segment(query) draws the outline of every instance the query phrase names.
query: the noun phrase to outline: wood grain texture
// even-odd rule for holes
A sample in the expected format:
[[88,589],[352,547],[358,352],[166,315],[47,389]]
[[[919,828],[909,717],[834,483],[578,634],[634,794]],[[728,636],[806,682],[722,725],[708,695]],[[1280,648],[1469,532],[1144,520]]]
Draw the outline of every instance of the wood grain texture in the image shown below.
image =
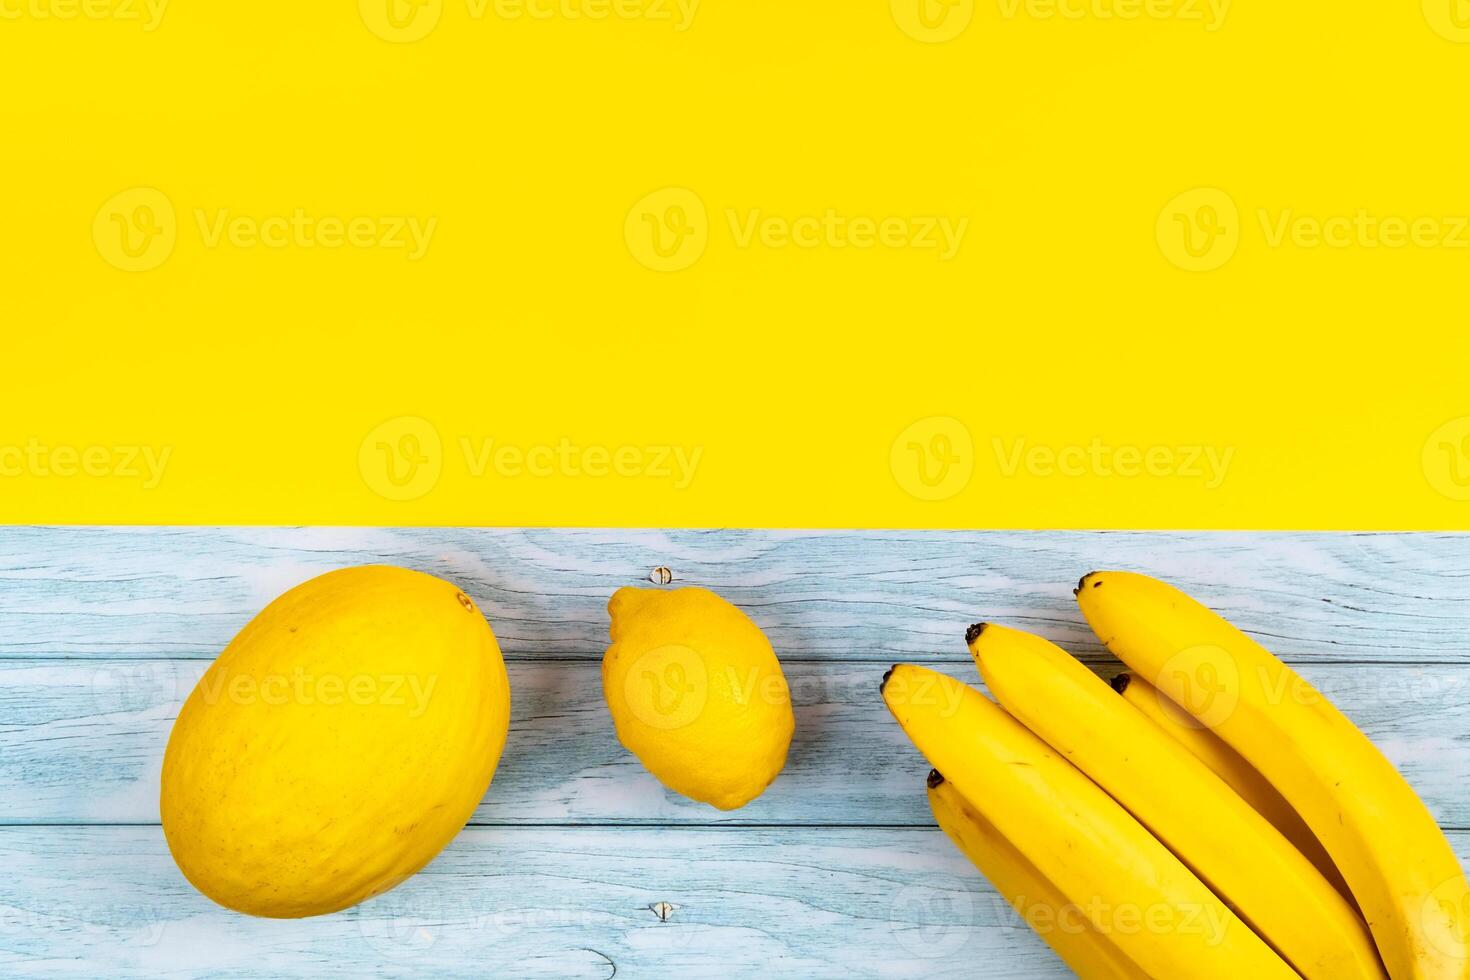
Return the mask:
[[1100,653],[1069,592],[1079,575],[1098,567],[1138,569],[1167,578],[1216,608],[1292,662],[1470,662],[1470,535],[940,532],[818,532],[397,529],[0,528],[0,657],[213,657],[270,598],[311,576],[342,565],[387,562],[426,570],[461,583],[486,610],[509,656],[598,659],[606,644],[606,599],[619,586],[642,583],[654,565],[673,567],[678,582],[712,587],[748,611],[767,632],[782,658],[892,661],[898,659],[964,660],[963,628],[981,617],[1042,633],[1086,656]]
[[[0,528],[0,903],[0,976],[318,976],[715,977],[741,976],[1062,978],[1067,972],[932,825],[922,789],[926,766],[882,707],[876,684],[889,662],[919,661],[975,682],[962,631],[980,617],[1030,629],[1062,643],[1107,674],[1117,669],[1084,627],[1069,588],[1094,566],[1142,569],[1179,583],[1263,640],[1355,719],[1419,790],[1465,859],[1470,836],[1470,535],[678,532],[593,530]],[[514,702],[511,738],[489,795],[468,827],[422,875],[357,909],[317,919],[283,922],[244,918],[211,905],[179,876],[156,825],[159,767],[172,718],[208,662],[265,603],[290,586],[334,567],[378,561],[415,567],[459,581],[489,614],[509,659]],[[729,815],[668,793],[615,741],[596,666],[607,640],[606,598],[659,564],[673,567],[679,584],[709,585],[749,611],[781,653],[797,705],[798,730],[786,770],[764,797]],[[661,902],[674,906],[666,923],[649,908]]]
[[[933,823],[922,797],[910,791],[927,769],[883,705],[877,689],[884,667],[866,662],[815,662],[786,665],[799,726],[785,771],[765,794],[741,810],[725,813],[666,791],[616,740],[602,696],[599,668],[594,663],[541,661],[510,664],[513,706],[511,736],[490,793],[474,818],[477,823],[727,823],[927,826]],[[0,823],[156,823],[161,760],[172,719],[206,664],[199,661],[12,661],[0,666]],[[1304,676],[1350,715],[1401,769],[1445,826],[1470,827],[1470,724],[1470,666],[1311,665],[1302,666]],[[929,664],[970,683],[980,684],[972,664]]]
[[[256,977],[410,975],[606,978],[725,978],[736,976],[1052,979],[1071,975],[936,829],[812,829],[472,828],[460,835],[427,869],[399,888],[344,913],[304,920],[261,920],[231,913],[207,902],[178,875],[156,826],[99,828],[6,828],[0,834],[0,975],[46,977],[185,977],[206,974]],[[1462,862],[1470,852],[1470,836],[1451,837]],[[664,922],[651,908],[661,902],[674,907]]]

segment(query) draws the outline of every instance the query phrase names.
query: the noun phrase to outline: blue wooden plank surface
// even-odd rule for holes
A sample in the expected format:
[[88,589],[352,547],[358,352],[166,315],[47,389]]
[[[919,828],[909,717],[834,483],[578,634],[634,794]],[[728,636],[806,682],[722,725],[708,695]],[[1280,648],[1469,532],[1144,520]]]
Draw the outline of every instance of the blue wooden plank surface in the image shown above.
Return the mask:
[[[596,663],[537,660],[509,664],[513,698],[511,734],[491,791],[472,819],[478,824],[784,824],[928,826],[932,821],[923,797],[912,790],[924,764],[876,696],[884,665],[867,662],[824,661],[786,664],[799,731],[782,776],[768,791],[744,808],[724,813],[666,791],[612,736]],[[163,746],[179,706],[206,665],[204,661],[133,660],[105,661],[0,661],[0,801],[0,811],[10,823],[155,822]],[[1332,665],[1315,663],[1302,666],[1303,675],[1349,713],[1413,782],[1442,824],[1470,829],[1470,732],[1465,723],[1470,694],[1470,665]],[[978,686],[978,673],[971,663],[928,664]]]
[[979,617],[1040,632],[1081,654],[1098,656],[1101,649],[1076,610],[1070,590],[1082,574],[1099,567],[1146,569],[1195,593],[1292,662],[1470,662],[1470,539],[1466,535],[937,532],[797,532],[420,529],[0,528],[0,657],[212,657],[261,606],[288,587],[334,567],[375,562],[399,564],[447,577],[466,588],[490,618],[508,657],[597,660],[606,646],[606,599],[617,587],[643,582],[654,565],[670,566],[679,582],[711,587],[750,612],[785,660],[829,659],[889,662],[897,658],[965,660],[962,631]]
[[[264,976],[453,974],[566,977],[751,975],[1056,977],[1068,974],[931,825],[921,788],[925,766],[880,706],[875,684],[887,662],[916,659],[974,681],[959,633],[981,616],[1036,630],[1080,653],[1104,673],[1114,669],[1081,622],[1069,591],[1077,576],[1095,566],[1145,569],[1181,583],[1280,651],[1361,724],[1418,788],[1464,856],[1470,828],[1470,535],[676,532],[591,530],[0,528],[0,868],[0,976]],[[419,567],[460,581],[489,613],[509,658],[516,708],[505,760],[471,827],[409,884],[347,913],[286,924],[221,911],[188,887],[167,856],[156,821],[157,770],[169,724],[193,681],[228,638],[275,593],[328,568],[374,560]],[[605,599],[617,586],[638,583],[655,564],[672,566],[679,582],[711,586],[746,607],[782,653],[797,703],[798,731],[787,770],[764,798],[728,815],[669,795],[616,744],[599,690],[596,662],[606,641]]]

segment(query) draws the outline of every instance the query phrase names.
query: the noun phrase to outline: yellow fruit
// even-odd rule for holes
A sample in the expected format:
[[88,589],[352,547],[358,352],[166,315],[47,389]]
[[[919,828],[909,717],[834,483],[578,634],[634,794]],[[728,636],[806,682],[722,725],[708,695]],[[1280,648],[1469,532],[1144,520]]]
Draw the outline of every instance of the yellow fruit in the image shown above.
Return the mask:
[[603,660],[604,693],[620,741],[669,789],[724,810],[739,808],[763,792],[783,768],[795,724],[787,684],[773,649],[761,630],[740,610],[708,590],[697,588],[666,590],[622,588],[609,601],[612,643]]
[[1148,975],[1169,980],[1216,980],[1239,977],[1254,980],[1299,980],[1298,975],[1135,818],[1079,770],[983,694],[945,675],[913,665],[896,665],[886,676],[881,690],[886,704],[920,752],[1070,903],[1084,910],[1090,922]]
[[1232,748],[1147,682],[1128,673],[1121,673],[1112,678],[1112,686],[1126,700],[1182,745],[1213,771],[1297,847],[1345,897],[1351,900],[1350,890],[1324,848],[1300,816],[1272,785]]
[[938,825],[1056,954],[1083,980],[1149,980],[1148,976],[1086,920],[1083,910],[1072,903],[1036,869],[1022,853],[1004,837],[937,771],[931,771],[928,783],[928,799]]
[[1366,919],[1392,980],[1464,980],[1470,976],[1470,886],[1448,841],[1419,797],[1371,741],[1323,696],[1286,665],[1231,624],[1179,590],[1147,576],[1123,572],[1095,572],[1083,577],[1076,594],[1084,615],[1099,638],[1135,672],[1204,723],[1248,761],[1293,805],[1327,850],[1348,883]]
[[995,624],[976,624],[966,637],[987,686],[1003,708],[1108,792],[1220,896],[1307,980],[1384,980],[1385,976],[1367,927],[1349,903],[1294,845],[1204,764],[1137,710],[1116,696],[1107,683],[1065,651],[1041,637]]
[[227,646],[186,700],[171,733],[163,763],[161,813],[166,842],[183,874],[205,895],[228,908],[259,916],[291,918],[335,912],[392,888],[428,863],[466,823],[488,787],[506,738],[511,698],[504,663],[488,623],[470,599],[453,584],[425,574],[384,565],[337,570],[293,588],[268,605]]

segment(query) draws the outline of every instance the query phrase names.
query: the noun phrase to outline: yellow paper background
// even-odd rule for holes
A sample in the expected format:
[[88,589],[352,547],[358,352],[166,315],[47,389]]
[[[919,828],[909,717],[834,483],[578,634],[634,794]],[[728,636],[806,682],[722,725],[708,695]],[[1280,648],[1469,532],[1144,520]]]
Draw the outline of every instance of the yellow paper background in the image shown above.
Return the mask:
[[[515,0],[226,5],[171,0],[0,0],[0,255],[4,271],[0,518],[8,522],[245,522],[857,527],[1470,528],[1470,235],[1465,86],[1470,74],[1470,11],[1462,0],[1417,3],[987,2],[855,2]],[[314,222],[365,219],[357,245],[288,227],[294,215]],[[433,223],[423,251],[389,246],[395,221]],[[923,245],[944,225],[963,230],[953,251]]]

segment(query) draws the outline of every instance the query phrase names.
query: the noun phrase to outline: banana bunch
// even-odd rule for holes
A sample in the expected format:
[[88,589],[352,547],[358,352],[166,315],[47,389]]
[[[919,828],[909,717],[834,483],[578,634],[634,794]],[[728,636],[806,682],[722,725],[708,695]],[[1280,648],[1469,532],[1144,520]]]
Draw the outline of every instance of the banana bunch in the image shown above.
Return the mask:
[[1167,584],[1133,573],[1095,572],[1083,578],[1075,594],[1092,630],[1132,670],[1110,685],[1058,647],[1037,636],[989,623],[971,627],[965,639],[994,701],[969,686],[926,668],[898,664],[883,677],[882,694],[891,712],[932,766],[928,797],[938,825],[1081,978],[1384,980],[1470,980],[1470,885],[1441,830],[1411,788],[1359,730],[1286,665],[1213,612]]

